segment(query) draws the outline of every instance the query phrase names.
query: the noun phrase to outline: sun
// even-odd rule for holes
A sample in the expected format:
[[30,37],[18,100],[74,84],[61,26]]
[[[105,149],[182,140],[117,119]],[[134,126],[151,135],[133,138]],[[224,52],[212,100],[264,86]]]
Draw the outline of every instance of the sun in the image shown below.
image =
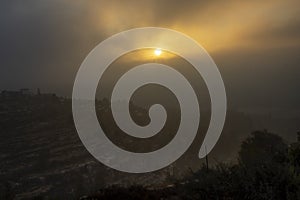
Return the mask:
[[154,53],[156,56],[160,56],[162,52],[162,50],[160,49],[155,49]]

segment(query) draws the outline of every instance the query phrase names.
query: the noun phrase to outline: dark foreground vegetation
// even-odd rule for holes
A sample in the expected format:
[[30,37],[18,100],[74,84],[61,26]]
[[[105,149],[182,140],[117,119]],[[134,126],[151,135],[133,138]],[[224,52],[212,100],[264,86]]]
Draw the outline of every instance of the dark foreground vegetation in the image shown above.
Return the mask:
[[[220,139],[213,152],[209,154],[209,167],[202,165],[202,161],[192,156],[198,153],[199,145],[192,145],[185,155],[171,166],[153,173],[139,174],[128,174],[119,172],[106,167],[92,157],[81,143],[73,123],[70,99],[58,97],[53,94],[43,94],[38,89],[37,94],[31,94],[26,90],[19,91],[5,91],[0,94],[0,199],[126,199],[246,199],[300,199],[300,132],[297,142],[291,144],[292,141],[296,141],[294,132],[298,129],[300,117],[287,118],[272,116],[266,117],[234,112],[228,112],[227,121]],[[103,122],[113,135],[118,135],[116,128],[107,117],[108,101],[101,100],[96,102],[96,107],[103,118]],[[132,110],[140,121],[148,119],[143,109],[133,105]],[[248,138],[250,130],[259,130],[266,126],[284,138],[266,131],[253,132]],[[112,137],[117,144],[124,145],[124,138]],[[160,142],[165,140],[169,138],[160,138]],[[231,161],[238,157],[237,161]],[[149,147],[144,145],[140,147]]]
[[127,200],[144,199],[146,200],[155,199],[244,199],[287,200],[300,199],[300,133],[298,133],[298,142],[288,145],[285,144],[281,137],[266,131],[256,131],[242,143],[238,163],[234,164],[226,164],[220,163],[214,167],[208,168],[204,165],[201,169],[196,172],[191,172],[190,176],[184,180],[180,180],[174,181],[174,184],[161,188],[148,188],[140,186],[134,186],[127,188],[119,187],[115,186],[100,190],[91,196],[82,197],[81,199],[120,199]]

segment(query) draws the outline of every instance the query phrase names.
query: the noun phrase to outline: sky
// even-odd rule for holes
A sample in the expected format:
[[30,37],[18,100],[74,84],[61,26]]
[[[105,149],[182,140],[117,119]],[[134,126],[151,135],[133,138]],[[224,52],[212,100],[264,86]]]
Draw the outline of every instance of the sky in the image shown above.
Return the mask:
[[237,1],[231,0],[225,1],[217,0],[213,1],[153,0],[131,0],[127,1],[119,0],[113,1],[87,0],[3,0],[0,3],[0,89],[39,88],[43,91],[54,92],[63,96],[71,96],[72,88],[76,73],[87,54],[98,44],[110,36],[119,32],[133,28],[151,26],[170,28],[184,33],[192,37],[207,50],[219,68],[225,84],[230,107],[240,109],[279,109],[300,110],[300,78],[300,2],[296,0]]

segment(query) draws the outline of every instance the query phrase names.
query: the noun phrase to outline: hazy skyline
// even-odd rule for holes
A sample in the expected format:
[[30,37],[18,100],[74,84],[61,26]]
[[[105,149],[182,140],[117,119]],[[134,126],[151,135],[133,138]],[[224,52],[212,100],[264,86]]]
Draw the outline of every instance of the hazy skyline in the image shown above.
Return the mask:
[[60,95],[71,96],[73,82],[77,71],[84,58],[96,45],[111,35],[131,28],[149,26],[156,26],[170,28],[180,31],[196,39],[209,53],[216,63],[223,77],[227,92],[229,103],[232,107],[243,108],[277,108],[300,109],[299,79],[300,75],[300,2],[295,0],[281,1],[212,1],[160,1],[156,0],[148,1],[123,1],[45,0],[35,1],[5,0],[0,2],[0,54],[1,58],[0,77],[0,89],[40,88],[44,91],[56,92]]

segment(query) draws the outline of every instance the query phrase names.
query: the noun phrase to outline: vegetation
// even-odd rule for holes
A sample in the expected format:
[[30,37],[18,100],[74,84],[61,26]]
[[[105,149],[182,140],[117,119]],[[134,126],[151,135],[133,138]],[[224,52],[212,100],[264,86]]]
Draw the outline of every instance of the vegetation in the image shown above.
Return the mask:
[[279,200],[300,199],[300,145],[300,141],[289,146],[285,144],[281,137],[266,131],[255,131],[242,143],[238,163],[231,165],[221,163],[210,169],[204,166],[198,171],[194,173],[187,179],[178,181],[173,185],[168,187],[156,189],[137,187],[124,188],[120,187],[112,187],[99,191],[95,194],[89,197],[85,197],[82,199],[234,199]]
[[[13,92],[10,96],[6,94],[0,98],[0,150],[1,154],[0,171],[0,199],[78,199],[80,195],[83,199],[232,199],[300,199],[300,132],[298,136],[298,142],[288,145],[279,136],[266,131],[255,131],[245,140],[243,136],[248,135],[247,130],[254,128],[249,125],[252,120],[235,120],[242,119],[242,115],[234,115],[230,119],[232,126],[224,129],[226,134],[219,146],[220,152],[231,152],[233,145],[236,153],[239,148],[238,160],[235,164],[220,163],[212,167],[204,165],[200,168],[198,163],[194,162],[192,167],[199,169],[186,175],[182,169],[191,165],[184,161],[190,161],[190,155],[193,151],[187,153],[188,157],[181,163],[157,172],[140,175],[127,174],[115,171],[106,167],[93,158],[86,150],[78,137],[73,123],[71,109],[71,100],[46,94],[24,95],[19,92]],[[113,126],[112,117],[108,118],[107,114],[108,100],[96,101],[96,107],[104,120],[98,120],[105,123],[113,136],[119,135],[115,126]],[[139,120],[143,121],[145,115],[144,110],[132,105],[132,109]],[[126,139],[122,137],[113,137],[112,140],[121,146],[131,144],[131,140]],[[139,146],[143,150],[147,146],[143,143]],[[114,184],[118,184],[123,186],[107,187]],[[294,118],[293,122],[299,122],[298,118]],[[83,194],[93,194],[83,198]],[[129,187],[134,183],[141,185]],[[240,148],[237,146],[243,141]]]

